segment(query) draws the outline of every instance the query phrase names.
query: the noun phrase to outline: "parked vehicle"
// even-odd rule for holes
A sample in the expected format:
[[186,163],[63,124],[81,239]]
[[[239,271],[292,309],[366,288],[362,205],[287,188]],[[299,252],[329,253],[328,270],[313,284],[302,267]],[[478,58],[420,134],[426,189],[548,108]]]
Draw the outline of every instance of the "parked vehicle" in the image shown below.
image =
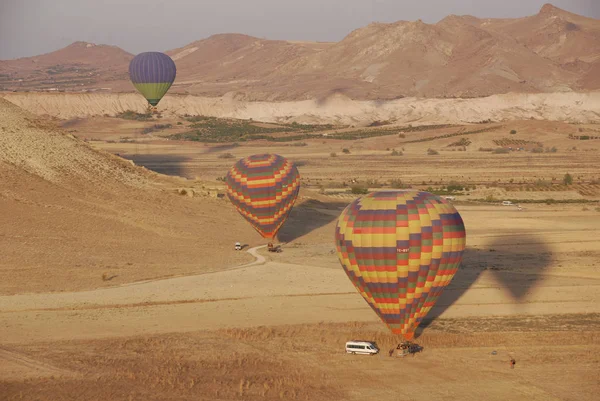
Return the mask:
[[353,354],[365,354],[374,355],[380,352],[375,344],[367,341],[362,341],[354,340],[346,342],[346,352]]

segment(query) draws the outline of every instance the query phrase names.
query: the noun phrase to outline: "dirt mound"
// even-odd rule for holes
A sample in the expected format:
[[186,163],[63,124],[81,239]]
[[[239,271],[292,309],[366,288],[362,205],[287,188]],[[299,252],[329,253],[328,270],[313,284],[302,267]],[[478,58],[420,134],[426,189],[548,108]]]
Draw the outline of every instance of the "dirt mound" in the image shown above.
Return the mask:
[[124,161],[107,153],[94,150],[86,144],[67,134],[49,122],[43,122],[35,116],[4,99],[0,99],[0,130],[2,134],[2,140],[0,144],[0,162],[2,166],[9,165],[28,173],[56,183],[70,184],[74,180],[81,180],[99,187],[109,182],[137,186],[148,185],[148,179],[143,172]]

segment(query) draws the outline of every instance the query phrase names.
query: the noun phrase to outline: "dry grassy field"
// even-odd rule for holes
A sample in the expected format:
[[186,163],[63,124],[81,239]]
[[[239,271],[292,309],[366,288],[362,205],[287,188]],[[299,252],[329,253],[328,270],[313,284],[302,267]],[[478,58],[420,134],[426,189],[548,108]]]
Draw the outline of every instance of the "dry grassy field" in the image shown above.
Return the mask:
[[[192,123],[184,118],[138,121],[107,117],[61,121],[64,130],[99,150],[117,154],[151,170],[185,179],[148,175],[161,182],[157,191],[116,189],[101,201],[93,191],[81,199],[71,190],[75,214],[68,218],[69,198],[62,189],[31,195],[39,209],[29,209],[5,194],[1,201],[14,212],[5,218],[1,249],[12,250],[2,268],[4,280],[0,288],[0,400],[480,400],[594,400],[600,388],[600,246],[600,156],[600,140],[576,140],[568,136],[600,131],[600,127],[532,120],[424,128],[385,126],[316,128],[295,141],[252,140],[208,142],[178,140],[170,136],[188,132]],[[354,192],[364,189],[413,187],[453,196],[467,228],[467,248],[461,268],[418,333],[417,341],[425,350],[411,358],[389,358],[387,351],[398,343],[355,290],[338,263],[333,242],[335,220],[345,206],[359,195]],[[279,153],[297,163],[302,179],[303,191],[279,236],[284,252],[271,255],[262,247],[250,254],[233,251],[233,241],[241,241],[252,248],[266,244],[219,194],[224,192],[223,176],[239,157],[266,151]],[[375,340],[383,352],[375,356],[346,355],[343,344],[350,339]],[[61,238],[51,238],[52,226],[64,221]],[[85,267],[86,255],[96,255],[95,268]],[[516,200],[523,209],[499,204],[506,199]],[[115,227],[122,230],[117,239],[107,240]],[[282,131],[268,134],[283,137],[299,133]],[[36,246],[38,258],[25,256],[26,252]],[[22,188],[40,188],[32,178]],[[70,240],[82,247],[81,253],[68,246]],[[502,146],[526,149],[494,151]],[[512,356],[517,362],[513,370],[508,362]],[[562,182],[568,172],[573,183]]]

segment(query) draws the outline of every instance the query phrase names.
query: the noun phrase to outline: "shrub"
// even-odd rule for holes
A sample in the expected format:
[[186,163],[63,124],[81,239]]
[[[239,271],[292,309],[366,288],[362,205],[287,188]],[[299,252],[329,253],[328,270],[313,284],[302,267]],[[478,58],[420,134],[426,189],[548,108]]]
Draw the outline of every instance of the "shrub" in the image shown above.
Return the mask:
[[130,120],[134,120],[143,121],[152,120],[152,114],[150,113],[143,113],[145,114],[135,112],[131,110],[127,110],[125,111],[117,114],[116,117]]
[[403,154],[403,152],[402,151],[398,151],[394,149],[391,153],[391,156],[402,156]]
[[439,152],[433,149],[430,148],[427,150],[427,154],[430,155],[439,155]]
[[510,134],[513,135],[517,134],[517,131],[516,130],[512,130],[511,129]]
[[341,151],[345,154],[349,154],[350,152],[350,150],[346,148],[345,148]]
[[360,185],[355,185],[351,187],[351,193],[354,194],[367,194],[368,192],[368,188],[365,187]]
[[230,159],[236,157],[232,154],[230,153],[221,153],[223,154],[219,154],[218,158],[221,159]]
[[335,152],[331,152],[330,155],[330,157],[337,157],[337,154]]
[[399,179],[394,179],[390,180],[390,187],[392,188],[399,189],[403,189],[410,188],[410,185],[405,184]]
[[495,154],[506,154],[510,153],[510,150],[506,148],[495,148],[492,153]]
[[465,147],[470,145],[471,143],[471,141],[469,139],[465,138],[461,138],[461,139],[452,143],[446,146],[449,147]]
[[566,185],[571,185],[573,183],[573,179],[571,175],[568,173],[566,173],[563,178],[563,183]]
[[532,153],[543,153],[544,151],[543,147],[536,147],[531,150]]
[[451,182],[446,188],[448,192],[462,191],[464,190],[464,186],[460,184],[455,182]]

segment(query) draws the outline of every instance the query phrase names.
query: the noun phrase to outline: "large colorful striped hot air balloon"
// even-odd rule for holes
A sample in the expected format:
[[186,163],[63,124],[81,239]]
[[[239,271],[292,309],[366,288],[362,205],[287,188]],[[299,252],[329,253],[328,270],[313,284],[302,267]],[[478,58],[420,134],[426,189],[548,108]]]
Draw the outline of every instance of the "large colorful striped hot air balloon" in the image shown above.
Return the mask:
[[451,281],[461,262],[466,243],[466,234],[462,218],[455,208],[445,200],[433,194],[412,190],[394,191],[390,190],[371,193],[352,202],[342,213],[338,220],[335,233],[335,241],[339,259],[349,278],[367,302],[393,333],[403,335],[406,340],[411,340],[419,324],[433,306],[444,289]]
[[242,216],[265,238],[273,239],[289,214],[298,195],[300,187],[300,178],[299,173],[295,165],[287,159],[277,154],[258,154],[241,159],[231,168],[226,177],[226,181],[228,188],[228,197]]
[[156,106],[169,89],[174,81],[176,76],[176,67],[174,61],[166,54],[159,52],[145,52],[139,54],[132,59],[129,66],[129,72],[131,81],[136,88],[147,100],[150,105]]

